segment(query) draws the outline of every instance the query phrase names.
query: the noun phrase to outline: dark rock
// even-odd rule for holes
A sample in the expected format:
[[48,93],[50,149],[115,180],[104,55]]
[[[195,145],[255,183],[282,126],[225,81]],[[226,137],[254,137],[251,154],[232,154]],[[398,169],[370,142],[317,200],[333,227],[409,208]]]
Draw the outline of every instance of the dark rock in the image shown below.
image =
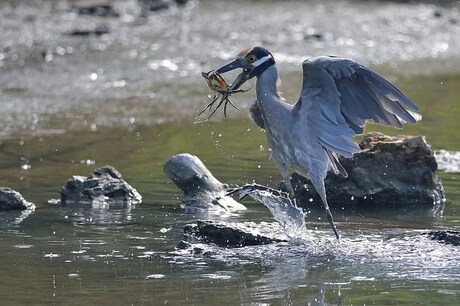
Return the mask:
[[323,34],[319,33],[314,33],[310,34],[305,34],[304,36],[304,40],[322,40],[324,38]]
[[109,166],[96,169],[89,177],[77,176],[73,176],[61,190],[61,204],[98,204],[118,204],[120,203],[130,205],[140,204],[142,200],[141,195],[131,186],[127,182],[123,180],[122,175],[114,168]]
[[188,4],[186,3],[193,1],[191,0],[177,0],[175,1],[177,5],[183,5]]
[[110,32],[109,28],[105,25],[99,25],[92,29],[87,29],[89,30],[81,29],[76,29],[68,33],[69,35],[74,36],[99,36],[107,34],[111,33]]
[[167,9],[171,6],[172,2],[173,1],[167,0],[138,0],[143,11],[157,11]]
[[[370,133],[362,137],[360,144],[362,151],[349,159],[341,158],[340,161],[348,173],[348,179],[329,172],[325,182],[329,205],[336,210],[341,210],[349,208],[355,209],[390,208],[417,206],[425,206],[431,209],[435,206],[442,207],[433,211],[442,212],[442,208],[445,202],[445,197],[441,179],[436,175],[437,165],[433,152],[423,137],[400,136],[396,137],[391,137],[378,133]],[[295,196],[300,207],[308,208],[321,205],[319,197],[310,182],[298,175],[294,175],[292,182],[295,189]]]
[[456,231],[440,230],[436,231],[431,231],[425,234],[426,235],[431,239],[446,243],[447,244],[458,246],[460,245],[460,232]]
[[115,11],[115,10],[111,3],[107,1],[87,0],[85,1],[80,1],[73,4],[73,8],[77,10],[78,14],[83,15],[87,15],[103,17],[119,17],[119,13]]
[[192,244],[186,241],[181,240],[183,241],[178,242],[176,246],[176,249],[182,250],[184,249],[188,249],[192,247]]
[[237,202],[230,196],[226,195],[227,190],[227,186],[223,184],[215,178],[198,157],[185,153],[172,156],[164,165],[164,172],[184,193],[183,205],[186,210],[191,212],[198,211],[202,211],[231,212],[245,210],[245,206]]
[[26,201],[20,193],[7,187],[0,187],[0,211],[13,210],[34,210],[35,206],[33,203]]
[[207,221],[197,221],[196,224],[185,225],[184,232],[188,239],[195,239],[201,242],[209,243],[213,243],[221,247],[239,247],[269,244],[275,242],[279,242],[288,241],[278,223],[266,223],[264,222],[257,224],[251,222],[239,223],[230,223]]

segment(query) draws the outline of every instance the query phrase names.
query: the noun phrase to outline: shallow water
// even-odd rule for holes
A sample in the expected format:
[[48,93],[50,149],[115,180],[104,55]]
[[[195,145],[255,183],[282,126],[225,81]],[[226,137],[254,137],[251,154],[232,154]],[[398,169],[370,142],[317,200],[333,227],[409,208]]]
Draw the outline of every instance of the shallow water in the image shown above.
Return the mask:
[[[154,15],[147,20],[137,20],[135,1],[115,2],[123,17],[116,19],[102,19],[78,16],[68,10],[64,2],[38,1],[28,5],[10,5],[0,2],[0,23],[5,30],[0,34],[0,92],[1,96],[0,184],[16,189],[38,206],[30,216],[0,213],[8,223],[0,223],[0,291],[3,301],[13,304],[215,304],[224,301],[230,304],[284,304],[299,305],[321,301],[330,304],[433,304],[456,305],[460,294],[460,272],[458,248],[430,240],[419,233],[429,229],[460,229],[460,174],[441,173],[448,198],[442,219],[414,217],[404,213],[362,217],[336,214],[335,218],[343,239],[336,241],[327,223],[312,217],[307,220],[308,239],[303,243],[286,243],[226,250],[211,246],[202,246],[209,254],[192,254],[187,250],[176,250],[184,225],[196,219],[180,210],[181,193],[162,172],[163,164],[174,154],[185,152],[197,155],[220,181],[241,184],[253,182],[275,186],[281,179],[269,156],[265,135],[247,119],[247,106],[253,99],[253,91],[233,98],[241,110],[231,110],[226,120],[219,113],[214,121],[196,123],[195,115],[206,105],[208,91],[198,72],[223,64],[241,48],[254,43],[262,43],[272,49],[278,58],[285,96],[290,101],[296,100],[300,83],[300,63],[304,56],[327,54],[350,56],[372,66],[394,82],[420,106],[423,121],[402,131],[369,127],[390,134],[424,135],[433,148],[460,151],[458,129],[460,82],[457,51],[460,46],[460,25],[452,21],[458,14],[458,8],[373,2],[344,2],[337,6],[313,2],[303,11],[298,9],[299,2],[283,2],[284,18],[274,19],[278,11],[276,2],[244,1],[232,2],[204,1],[184,9],[175,9]],[[114,166],[143,195],[143,203],[136,207],[117,207],[107,210],[55,206],[46,202],[59,197],[59,190],[72,175],[87,175],[96,168],[107,164]],[[225,219],[240,222],[274,222],[264,205],[246,201],[248,211]],[[101,22],[108,23],[115,34],[104,37],[74,38],[60,34],[78,27],[90,27]],[[356,16],[347,26],[336,26],[333,22],[337,16]],[[300,36],[316,31],[324,34],[324,40],[314,41]],[[221,33],[211,21],[217,13],[225,20]],[[43,50],[53,53],[50,62],[40,59]],[[373,15],[356,13],[373,10]]]

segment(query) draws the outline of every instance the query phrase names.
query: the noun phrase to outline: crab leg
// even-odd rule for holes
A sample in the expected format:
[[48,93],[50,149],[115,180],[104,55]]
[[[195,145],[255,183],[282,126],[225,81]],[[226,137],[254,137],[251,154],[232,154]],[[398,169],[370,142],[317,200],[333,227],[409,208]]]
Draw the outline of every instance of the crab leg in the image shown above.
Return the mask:
[[217,91],[214,95],[213,99],[201,112],[197,115],[199,116],[207,110],[207,109],[211,109],[212,105],[216,102],[219,96],[219,94]]

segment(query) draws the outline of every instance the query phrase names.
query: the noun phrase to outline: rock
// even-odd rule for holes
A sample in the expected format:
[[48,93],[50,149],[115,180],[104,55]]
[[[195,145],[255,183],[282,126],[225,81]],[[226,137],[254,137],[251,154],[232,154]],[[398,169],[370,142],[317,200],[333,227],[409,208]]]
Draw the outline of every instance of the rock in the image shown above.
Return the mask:
[[0,187],[0,211],[13,210],[34,210],[35,206],[33,203],[26,201],[20,193],[7,187]]
[[96,169],[92,174],[87,177],[79,176],[73,176],[60,191],[61,195],[61,204],[85,204],[100,205],[118,204],[133,205],[140,204],[142,200],[141,195],[131,186],[127,182],[123,180],[122,175],[114,168],[110,166],[106,166],[101,168]]
[[108,26],[104,25],[99,25],[92,29],[76,29],[68,33],[68,35],[75,36],[99,36],[110,33]]
[[275,242],[280,242],[287,241],[287,238],[278,223],[269,223],[263,222],[258,224],[251,222],[240,223],[230,222],[198,221],[194,224],[185,225],[184,232],[185,236],[189,239],[207,243],[215,243],[217,246],[230,248],[268,244]]
[[87,15],[103,17],[119,17],[119,13],[115,11],[115,10],[110,1],[102,0],[84,0],[73,3],[72,7],[81,15]]
[[212,211],[225,213],[246,210],[245,206],[237,202],[230,196],[226,195],[228,187],[215,178],[198,157],[187,153],[172,156],[164,165],[164,172],[184,193],[183,205],[187,212],[204,211]]
[[157,11],[167,9],[171,6],[172,2],[173,1],[167,0],[138,0],[139,3],[141,7],[142,11]]
[[440,230],[436,231],[431,231],[425,234],[426,235],[431,239],[446,243],[447,244],[458,246],[460,245],[460,232],[456,231]]
[[[349,208],[355,209],[390,208],[409,208],[413,206],[425,206],[430,209],[436,206],[443,206],[445,202],[445,195],[441,180],[436,174],[437,164],[431,149],[423,137],[400,136],[394,137],[387,136],[380,133],[370,133],[362,137],[360,144],[362,151],[349,159],[341,158],[340,161],[348,173],[348,179],[329,172],[325,182],[329,205],[336,210],[341,210]],[[307,208],[322,206],[319,197],[311,184],[306,179],[294,174],[292,183],[295,189],[295,196],[300,206]],[[442,212],[442,209],[434,209],[433,211]]]

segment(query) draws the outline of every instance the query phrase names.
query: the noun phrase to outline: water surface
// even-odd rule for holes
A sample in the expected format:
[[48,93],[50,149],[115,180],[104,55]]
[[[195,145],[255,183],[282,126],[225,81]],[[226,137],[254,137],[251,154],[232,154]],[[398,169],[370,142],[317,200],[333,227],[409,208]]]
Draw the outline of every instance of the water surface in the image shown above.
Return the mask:
[[[265,136],[247,117],[247,107],[254,97],[253,91],[232,98],[241,110],[230,110],[228,119],[219,114],[211,122],[194,116],[208,103],[208,91],[199,73],[225,63],[242,48],[254,44],[263,44],[275,52],[283,82],[283,91],[288,101],[296,101],[300,85],[300,63],[305,57],[322,54],[338,54],[359,60],[386,76],[420,106],[423,121],[400,131],[371,126],[367,129],[391,134],[425,135],[432,148],[459,151],[458,119],[460,115],[458,56],[460,30],[457,6],[439,7],[427,4],[400,4],[389,2],[309,2],[300,10],[300,2],[250,1],[202,1],[181,9],[173,9],[139,20],[135,1],[114,2],[122,17],[109,19],[75,15],[64,2],[40,1],[31,3],[2,1],[0,5],[0,95],[2,136],[0,140],[0,184],[16,189],[38,206],[30,216],[0,213],[11,222],[0,224],[0,293],[7,304],[131,304],[214,305],[220,303],[255,305],[278,304],[302,305],[316,300],[338,305],[387,304],[457,304],[460,293],[460,274],[458,247],[432,241],[419,233],[432,229],[460,230],[460,178],[458,174],[440,173],[448,197],[443,216],[437,219],[387,214],[363,217],[336,214],[336,219],[343,238],[336,242],[327,223],[314,217],[307,220],[308,239],[303,243],[281,243],[265,246],[225,250],[212,246],[199,246],[206,254],[174,249],[182,237],[183,226],[196,219],[180,210],[181,193],[163,174],[162,167],[172,154],[187,152],[199,156],[217,178],[226,183],[243,184],[251,181],[276,187],[281,178],[269,157]],[[72,175],[89,175],[96,167],[113,165],[143,195],[143,203],[136,207],[115,207],[109,210],[55,206],[47,200],[59,198],[59,190]],[[247,201],[248,212],[224,220],[242,222],[274,222],[264,205]],[[72,37],[64,34],[76,28],[91,27],[100,23],[109,24],[112,34],[101,37]],[[223,21],[216,25],[216,15]]]

